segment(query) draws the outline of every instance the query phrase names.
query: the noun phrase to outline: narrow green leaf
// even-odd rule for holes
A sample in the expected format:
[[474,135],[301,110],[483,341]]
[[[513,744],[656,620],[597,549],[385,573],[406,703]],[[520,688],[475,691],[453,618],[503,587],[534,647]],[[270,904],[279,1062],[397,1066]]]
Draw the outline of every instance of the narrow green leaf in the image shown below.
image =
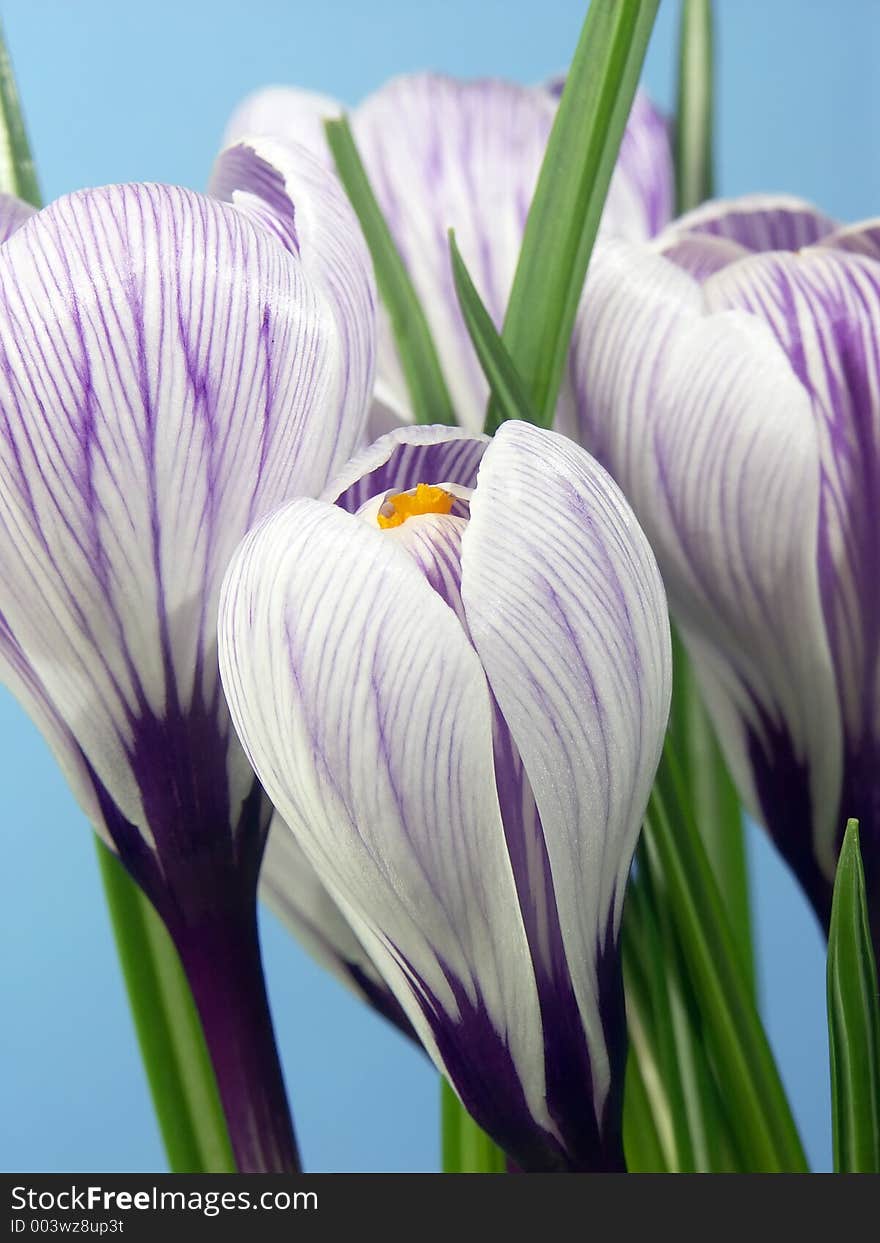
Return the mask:
[[[755,981],[744,825],[738,796],[723,759],[682,644],[676,638],[674,694],[672,720],[687,790],[731,923],[745,971],[754,991]],[[678,213],[689,210],[712,196],[713,82],[713,0],[682,0],[679,40],[678,89],[675,162]]]
[[754,996],[756,988],[751,908],[743,815],[737,792],[728,771],[712,726],[702,701],[690,663],[680,639],[674,634],[673,646],[674,656],[673,700],[670,718],[670,730],[682,769],[683,785],[688,795],[692,818],[698,826],[730,923],[743,971]]
[[178,955],[159,916],[113,854],[96,838],[99,863],[134,1021],[154,1105],[172,1171],[176,1173],[235,1173],[227,1129],[200,1023]]
[[660,863],[683,954],[703,1020],[706,1041],[726,1097],[735,1103],[729,1114],[738,1150],[750,1169],[767,1172],[799,1172],[807,1169],[805,1156],[773,1056],[744,976],[736,944],[700,836],[691,819],[682,793],[680,769],[668,742],[662,760],[644,829]]
[[2,31],[0,29],[0,192],[13,194],[36,207],[40,207],[40,193],[26,132],[15,79]]
[[666,1160],[644,1079],[638,1054],[631,1046],[628,1057],[625,1080],[623,1121],[624,1148],[627,1171],[631,1173],[666,1173],[671,1172]]
[[[618,151],[638,83],[659,0],[592,0],[561,98],[530,209],[501,336],[531,395],[538,422],[545,427],[552,424],[577,308]],[[485,430],[494,431],[504,416],[499,405],[491,400]]]
[[848,821],[836,872],[828,946],[827,973],[827,996],[830,1052],[834,1161],[836,1173],[880,1173],[880,1010],[876,961],[873,953],[857,820]]
[[506,1173],[506,1158],[503,1152],[469,1115],[444,1077],[441,1081],[441,1112],[443,1169],[445,1173]]
[[461,1106],[455,1093],[444,1076],[440,1075],[441,1111],[442,1168],[444,1173],[462,1173],[462,1160],[460,1126]]
[[347,118],[325,121],[327,138],[340,177],[359,220],[371,254],[380,293],[389,314],[416,421],[420,423],[456,425],[456,418],[427,321],[413,286],[376,199],[360,157]]
[[650,871],[646,852],[640,848],[638,859],[639,878],[626,899],[637,909],[642,933],[641,949],[646,974],[652,1018],[652,1035],[655,1054],[664,1089],[674,1141],[674,1154],[670,1168],[678,1172],[696,1172],[697,1167],[682,1075],[682,1063],[672,1008],[665,948],[656,913],[656,897],[652,892]]
[[454,231],[449,230],[449,239],[454,282],[461,310],[479,361],[490,386],[492,394],[502,413],[502,420],[517,419],[533,423],[537,422],[531,399],[523,381],[478,293],[457,246]]
[[713,196],[713,0],[682,0],[680,25],[676,129],[675,140],[676,196],[677,213],[682,214]]

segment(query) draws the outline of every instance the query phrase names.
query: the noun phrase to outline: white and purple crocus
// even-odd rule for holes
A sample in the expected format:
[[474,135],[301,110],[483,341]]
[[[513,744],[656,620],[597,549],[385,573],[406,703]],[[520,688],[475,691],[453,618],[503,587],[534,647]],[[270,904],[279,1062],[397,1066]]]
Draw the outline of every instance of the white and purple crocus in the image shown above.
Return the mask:
[[651,549],[618,488],[585,451],[555,433],[508,422],[492,440],[438,428],[400,428],[366,450],[319,500],[294,500],[249,534],[229,567],[220,608],[220,666],[231,715],[257,774],[302,850],[376,965],[427,1049],[473,1115],[523,1170],[622,1169],[620,1115],[625,1042],[617,936],[631,858],[661,749],[670,699],[670,642],[664,591]]
[[36,214],[9,198],[0,203],[5,240],[0,251],[0,660],[4,679],[39,723],[91,821],[155,904],[179,949],[201,1014],[240,1171],[281,1171],[295,1168],[297,1157],[263,986],[255,919],[257,878],[271,811],[230,725],[218,675],[216,625],[220,584],[232,552],[253,524],[290,497],[318,494],[360,442],[373,386],[374,292],[370,262],[354,215],[334,179],[305,150],[265,143],[235,146],[220,156],[210,196],[162,185],[116,185],[69,195]]
[[[460,425],[477,434],[484,420],[488,389],[460,312],[449,258],[448,229],[454,226],[460,247],[494,321],[500,326],[516,265],[527,213],[553,120],[562,82],[531,88],[496,79],[466,81],[433,72],[395,77],[366,99],[351,114],[353,131],[374,190],[426,314]],[[400,1012],[347,923],[313,873],[294,838],[281,827],[269,835],[260,892],[315,957],[380,1010],[406,1028]],[[668,222],[674,182],[667,124],[641,92],[633,106],[603,216],[602,233],[639,241],[650,238]],[[242,102],[227,126],[227,142],[280,139],[304,142],[329,169],[333,164],[323,131],[323,119],[341,114],[343,106],[329,97],[289,87],[268,87]],[[387,317],[380,306],[375,394],[368,426],[369,440],[413,418],[399,357]],[[575,425],[569,391],[560,400],[557,428],[571,433]]]
[[729,763],[750,809],[768,829],[827,927],[837,855],[846,821],[858,817],[875,945],[880,940],[880,222],[840,227],[802,201],[757,197],[709,204],[680,220],[647,247],[609,243],[594,256],[575,344],[573,371],[582,440],[615,475],[648,533]]
[[[532,88],[497,79],[461,80],[434,72],[395,77],[363,101],[350,115],[353,133],[376,196],[428,320],[459,425],[475,433],[482,429],[489,391],[459,308],[450,263],[448,230],[454,227],[457,242],[484,303],[498,326],[502,323],[520,249],[526,219],[555,113],[562,82]],[[602,233],[638,242],[652,237],[670,220],[674,181],[667,125],[641,91],[632,109],[602,218]],[[321,119],[341,114],[342,106],[328,97],[284,86],[263,89],[243,102],[228,123],[226,142],[261,135],[303,142],[332,168]],[[374,437],[401,422],[412,421],[403,373],[387,317],[380,313],[376,397],[369,428]],[[563,411],[559,429],[570,430]]]

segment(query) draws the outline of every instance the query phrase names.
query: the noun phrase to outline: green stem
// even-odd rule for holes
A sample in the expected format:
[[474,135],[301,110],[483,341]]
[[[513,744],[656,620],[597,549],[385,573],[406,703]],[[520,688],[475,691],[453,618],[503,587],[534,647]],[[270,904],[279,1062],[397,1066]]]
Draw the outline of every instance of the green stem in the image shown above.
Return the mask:
[[115,856],[96,838],[98,859],[123,974],[156,1114],[172,1172],[235,1172],[228,1134],[202,1029],[179,957],[159,916]]
[[469,1115],[444,1077],[441,1081],[441,1112],[443,1173],[505,1173],[507,1166],[505,1154],[477,1124]]
[[17,196],[36,207],[40,207],[41,199],[34,165],[26,132],[15,78],[3,35],[0,28],[0,191]]
[[683,214],[713,196],[713,0],[683,0],[680,25],[675,153],[677,214]]

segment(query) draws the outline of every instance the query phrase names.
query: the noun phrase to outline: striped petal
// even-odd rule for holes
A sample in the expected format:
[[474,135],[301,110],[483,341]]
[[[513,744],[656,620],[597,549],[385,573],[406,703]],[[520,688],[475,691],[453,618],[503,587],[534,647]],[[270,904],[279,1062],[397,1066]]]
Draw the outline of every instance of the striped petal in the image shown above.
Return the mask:
[[876,260],[880,260],[880,219],[875,218],[840,228],[821,239],[821,245],[830,249],[836,249],[863,255]]
[[[555,112],[558,87],[523,87],[497,80],[463,81],[438,74],[420,73],[394,78],[362,103],[352,115],[353,128],[369,177],[427,316],[461,426],[473,431],[481,429],[489,390],[459,310],[449,258],[448,229],[454,227],[460,248],[484,302],[497,324],[501,323],[518,257],[525,221]],[[614,235],[641,241],[668,222],[672,199],[672,166],[667,124],[641,92],[636,98],[607,200],[602,229]],[[339,111],[333,101],[294,89],[270,88],[245,101],[230,123],[225,137],[229,142],[257,134],[301,142],[326,155],[318,119]],[[371,428],[376,435],[389,428],[389,416],[411,419],[409,400],[390,327],[380,315],[378,377],[383,393]]]
[[487,436],[470,434],[460,429],[430,426],[407,426],[388,433],[352,459],[328,486],[321,497],[352,513],[356,513],[367,500],[391,489],[407,491],[422,483],[452,483],[465,488],[474,488],[481,460],[490,441]]
[[262,88],[244,99],[231,116],[224,133],[223,146],[230,146],[242,140],[262,137],[277,138],[304,146],[329,165],[329,154],[326,144],[323,126],[325,120],[340,116],[344,110],[342,105],[331,97],[315,92],[283,86]]
[[671,264],[638,248],[610,245],[595,259],[576,336],[573,365],[585,443],[594,447],[622,486],[658,556],[673,613],[688,644],[735,777],[750,806],[771,829],[817,906],[824,902],[842,760],[840,717],[822,607],[822,587],[815,551],[820,512],[820,448],[811,400],[770,327],[740,309],[713,314],[707,303],[712,282],[769,262],[758,257],[732,266],[701,288]]
[[57,201],[0,249],[0,604],[14,638],[54,711],[80,747],[119,848],[153,895],[162,882],[146,847],[154,843],[161,857],[180,848],[182,820],[196,838],[256,821],[252,775],[230,731],[216,668],[216,614],[220,582],[231,552],[252,523],[288,496],[319,492],[357,442],[368,391],[351,400],[345,350],[328,308],[328,294],[274,236],[230,206],[172,187],[132,185],[88,191]]
[[727,240],[741,247],[745,252],[794,251],[815,244],[837,228],[836,222],[803,200],[788,196],[755,195],[727,200],[713,200],[679,217],[660,239],[664,244],[688,236],[698,235]]
[[455,614],[431,586],[400,541],[331,505],[299,500],[279,511],[247,539],[229,567],[221,610],[221,671],[235,725],[263,784],[317,872],[400,1001],[429,1053],[444,1068],[473,1113],[522,1164],[545,1169],[563,1160],[546,1109],[539,1002],[492,774],[492,704],[482,667]]
[[717,275],[706,286],[707,304],[714,309],[741,308],[768,324],[811,400],[820,466],[819,517],[815,551],[825,624],[833,658],[844,736],[844,759],[840,785],[830,806],[817,806],[813,813],[820,823],[815,850],[824,874],[831,882],[846,818],[860,819],[869,873],[880,870],[880,594],[880,528],[877,521],[880,490],[880,263],[824,244],[799,254],[762,256]]
[[411,1024],[393,994],[384,982],[338,906],[332,899],[286,824],[276,815],[273,819],[266,845],[261,874],[260,892],[263,899],[315,961],[409,1037],[415,1038]]
[[[449,256],[448,229],[454,226],[459,247],[488,310],[500,325],[512,280],[527,212],[553,119],[556,104],[545,91],[492,80],[465,82],[430,73],[395,78],[361,104],[353,116],[354,133],[381,207],[425,310],[461,426],[479,431],[489,391],[458,307]],[[387,361],[380,356],[380,375],[390,386],[399,383],[396,357]]]
[[601,1152],[618,1107],[611,1095],[621,1087],[623,1067],[616,940],[626,880],[665,734],[671,690],[671,653],[665,596],[654,556],[615,483],[590,457],[563,437],[522,424],[504,424],[486,454],[471,503],[471,520],[463,541],[462,594],[469,631],[528,782],[531,813],[518,824],[505,817],[523,906],[529,894],[540,897],[527,924],[542,998],[548,1072],[548,1105],[571,1150]]
[[[367,415],[364,393],[369,393],[373,382],[376,323],[376,297],[371,261],[356,216],[335,177],[329,176],[322,163],[301,145],[267,138],[242,141],[220,153],[208,189],[213,196],[231,203],[276,236],[298,260],[314,289],[322,296],[326,309],[332,314],[344,359],[341,397],[336,404],[337,426],[329,422],[328,437],[339,436],[342,427],[364,429]],[[340,447],[343,458],[349,451],[352,443],[346,437]]]
[[0,245],[4,242],[36,213],[36,209],[27,203],[10,194],[0,193]]

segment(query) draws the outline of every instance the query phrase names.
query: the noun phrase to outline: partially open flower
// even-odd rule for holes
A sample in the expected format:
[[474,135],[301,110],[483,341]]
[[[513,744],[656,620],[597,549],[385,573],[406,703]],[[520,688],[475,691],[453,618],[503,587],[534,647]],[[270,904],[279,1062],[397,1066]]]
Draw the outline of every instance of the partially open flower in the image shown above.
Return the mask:
[[270,517],[244,541],[227,574],[220,614],[221,671],[233,719],[261,781],[321,879],[379,968],[425,1045],[475,1117],[524,1169],[614,1169],[621,1164],[620,1111],[624,1047],[617,934],[630,861],[661,748],[670,697],[670,648],[665,599],[653,555],[618,489],[588,455],[560,436],[521,424],[506,424],[492,441],[433,428],[402,429],[366,451],[332,490],[335,501],[294,501]]
[[111,186],[70,195],[32,216],[0,247],[0,650],[4,677],[41,726],[89,817],[155,904],[177,944],[201,1012],[240,1169],[289,1169],[293,1158],[286,1105],[265,1001],[255,924],[256,881],[271,810],[232,731],[217,669],[216,618],[221,579],[233,550],[249,527],[287,498],[319,493],[361,437],[372,385],[374,292],[370,265],[355,218],[333,178],[306,152],[274,143],[270,157],[251,144],[224,153],[216,198],[160,184]]
[[652,540],[679,623],[734,776],[750,811],[765,824],[827,927],[837,858],[847,818],[858,818],[875,941],[880,946],[880,546],[878,511],[880,495],[880,226],[876,220],[844,229],[799,199],[757,196],[708,204],[678,221],[648,247],[609,243],[594,256],[575,339],[573,369],[582,441],[616,477]]
[[[436,73],[415,73],[394,78],[362,102],[350,116],[354,135],[384,216],[411,277],[430,326],[460,426],[476,432],[482,428],[489,388],[471,345],[456,297],[449,255],[448,230],[454,227],[458,244],[486,307],[500,327],[513,279],[527,214],[554,118],[561,82],[529,87],[497,79],[467,81]],[[641,92],[633,106],[603,214],[602,232],[639,242],[652,236],[666,224],[671,212],[674,180],[667,125]],[[262,134],[305,142],[333,166],[321,127],[322,118],[339,114],[343,107],[329,98],[293,88],[272,87],[256,93],[239,106],[227,127],[227,142]],[[407,391],[389,324],[380,317],[376,401],[370,423],[374,436],[411,417]]]

